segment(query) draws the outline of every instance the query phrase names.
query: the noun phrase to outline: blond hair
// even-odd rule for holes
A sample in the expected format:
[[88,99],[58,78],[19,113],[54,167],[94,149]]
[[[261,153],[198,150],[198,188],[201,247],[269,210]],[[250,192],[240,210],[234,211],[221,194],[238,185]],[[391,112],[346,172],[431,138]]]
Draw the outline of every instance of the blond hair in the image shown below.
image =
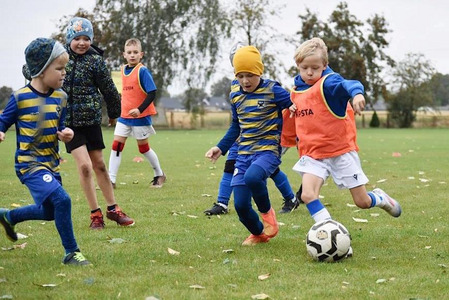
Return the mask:
[[302,43],[296,50],[295,52],[294,59],[296,63],[297,64],[301,63],[306,57],[313,55],[320,55],[322,59],[323,64],[326,65],[328,64],[328,50],[326,45],[322,39],[320,38],[315,37]]
[[138,47],[141,51],[142,49],[142,48],[140,40],[136,38],[131,38],[127,40],[126,39],[125,46],[125,47],[128,46],[134,45]]

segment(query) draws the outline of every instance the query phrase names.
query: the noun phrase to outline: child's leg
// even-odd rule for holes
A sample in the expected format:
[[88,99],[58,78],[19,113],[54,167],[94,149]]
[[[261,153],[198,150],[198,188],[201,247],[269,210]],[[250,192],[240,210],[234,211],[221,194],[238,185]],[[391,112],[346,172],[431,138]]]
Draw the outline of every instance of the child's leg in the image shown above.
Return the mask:
[[233,189],[231,183],[235,167],[235,160],[227,160],[225,163],[224,171],[220,182],[217,200],[218,200],[218,203],[225,205],[227,208]]
[[262,223],[259,219],[257,212],[252,208],[251,201],[251,193],[250,189],[246,186],[243,185],[233,186],[234,192],[234,204],[235,208],[240,220],[245,227],[254,235],[258,235],[262,234],[264,227]]
[[331,219],[330,213],[328,211],[321,202],[319,198],[319,192],[324,182],[322,178],[308,173],[304,173],[302,180],[302,191],[301,196],[302,200],[306,205],[311,215],[315,222],[317,222],[328,219]]
[[[84,145],[71,151],[71,153],[75,160],[78,170],[81,186],[83,190],[89,205],[91,211],[98,209],[99,207],[96,194],[95,186],[92,169],[93,168],[91,159],[85,145]],[[112,184],[109,182],[110,186]],[[101,154],[101,150],[96,150],[100,151]]]
[[69,196],[64,189],[60,187],[49,196],[48,201],[53,204],[54,210],[54,215],[55,225],[61,238],[62,244],[65,250],[66,254],[74,252],[79,250],[74,235],[71,214],[71,200]]
[[[116,202],[110,178],[107,170],[105,164],[101,148],[100,150],[93,150],[88,152],[97,181],[97,183],[106,201],[108,206],[116,205]],[[93,183],[93,177],[92,180],[93,191],[96,192],[95,187]],[[92,205],[91,208],[93,210]],[[96,196],[95,201],[96,203]],[[97,206],[98,208],[98,203]]]
[[284,199],[288,201],[294,201],[295,196],[292,189],[288,179],[285,173],[283,172],[278,168],[270,177],[274,182],[276,186],[281,193]]
[[152,167],[154,172],[154,177],[161,176],[165,175],[164,174],[161,168],[159,160],[157,155],[154,150],[150,148],[148,141],[148,139],[143,139],[145,140],[137,140],[139,151],[148,160]]
[[246,184],[250,190],[253,198],[258,208],[261,213],[267,213],[271,208],[271,204],[269,198],[268,190],[266,184],[266,178],[267,178],[265,170],[260,166],[255,164],[251,164],[251,165],[247,170],[244,176],[245,185]]
[[109,175],[111,182],[115,185],[118,172],[121,162],[122,156],[121,152],[123,151],[126,141],[126,137],[116,136],[115,134],[114,139],[112,146],[112,149],[110,154],[109,165]]

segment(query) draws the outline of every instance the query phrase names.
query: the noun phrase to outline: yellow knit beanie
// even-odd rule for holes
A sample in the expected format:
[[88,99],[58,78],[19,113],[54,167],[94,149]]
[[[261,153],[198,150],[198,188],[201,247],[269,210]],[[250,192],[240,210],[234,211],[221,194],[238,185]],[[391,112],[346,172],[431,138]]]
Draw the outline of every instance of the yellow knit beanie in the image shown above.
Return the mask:
[[235,75],[242,72],[246,72],[261,76],[264,70],[264,66],[262,62],[260,53],[256,47],[252,46],[246,46],[237,50],[234,56],[233,61],[234,71]]

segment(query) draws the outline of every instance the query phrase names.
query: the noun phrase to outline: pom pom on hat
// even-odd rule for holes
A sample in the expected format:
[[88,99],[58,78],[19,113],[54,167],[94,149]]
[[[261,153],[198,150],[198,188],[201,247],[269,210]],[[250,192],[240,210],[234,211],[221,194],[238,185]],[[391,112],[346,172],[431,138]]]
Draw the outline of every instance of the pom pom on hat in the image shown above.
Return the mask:
[[30,43],[25,50],[25,54],[26,64],[28,68],[31,79],[32,78],[38,77],[52,61],[58,57],[66,51],[62,44],[52,39],[44,38],[37,38]]
[[93,31],[93,27],[90,21],[84,18],[76,17],[75,17],[71,19],[67,28],[67,32],[66,37],[67,44],[70,44],[73,39],[79,36],[87,36],[90,40],[92,43],[94,35]]
[[238,73],[245,72],[251,73],[260,76],[263,74],[264,68],[261,57],[260,53],[256,47],[252,46],[245,46],[238,49],[235,53],[233,60],[234,72],[237,76]]

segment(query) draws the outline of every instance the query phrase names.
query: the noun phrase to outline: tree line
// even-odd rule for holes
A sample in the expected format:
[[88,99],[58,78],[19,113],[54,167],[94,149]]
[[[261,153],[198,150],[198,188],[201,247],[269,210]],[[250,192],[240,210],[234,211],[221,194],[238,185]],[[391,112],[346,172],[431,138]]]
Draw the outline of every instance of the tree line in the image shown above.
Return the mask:
[[[204,86],[211,85],[211,95],[227,98],[231,80],[225,76],[210,84],[214,70],[228,54],[224,46],[238,41],[258,47],[262,53],[266,77],[278,80],[285,75],[294,76],[298,72],[293,68],[287,69],[279,58],[284,44],[299,46],[300,42],[316,36],[322,38],[328,46],[330,67],[347,78],[360,80],[365,85],[367,104],[373,106],[381,97],[385,100],[393,121],[399,127],[411,127],[420,106],[443,106],[449,104],[449,75],[444,75],[436,72],[429,61],[421,53],[408,53],[402,62],[395,62],[386,52],[389,46],[388,35],[391,31],[387,20],[381,15],[375,14],[366,20],[360,20],[352,14],[346,2],[340,2],[326,19],[321,20],[318,15],[307,8],[303,11],[298,9],[298,29],[294,36],[288,36],[272,27],[272,22],[281,16],[282,7],[277,6],[276,1],[266,0],[97,0],[93,11],[79,10],[72,15],[61,17],[57,23],[57,31],[52,36],[64,43],[66,27],[70,18],[74,16],[85,17],[92,21],[94,28],[94,43],[105,50],[105,58],[111,69],[116,70],[124,63],[122,55],[124,42],[131,37],[137,37],[142,41],[144,56],[143,63],[151,70],[160,96],[168,96],[167,87],[176,81],[183,84],[185,92],[181,95],[186,109],[194,113],[201,112],[202,101],[207,95]],[[10,92],[3,87],[0,91],[0,109],[4,104],[4,93]]]

